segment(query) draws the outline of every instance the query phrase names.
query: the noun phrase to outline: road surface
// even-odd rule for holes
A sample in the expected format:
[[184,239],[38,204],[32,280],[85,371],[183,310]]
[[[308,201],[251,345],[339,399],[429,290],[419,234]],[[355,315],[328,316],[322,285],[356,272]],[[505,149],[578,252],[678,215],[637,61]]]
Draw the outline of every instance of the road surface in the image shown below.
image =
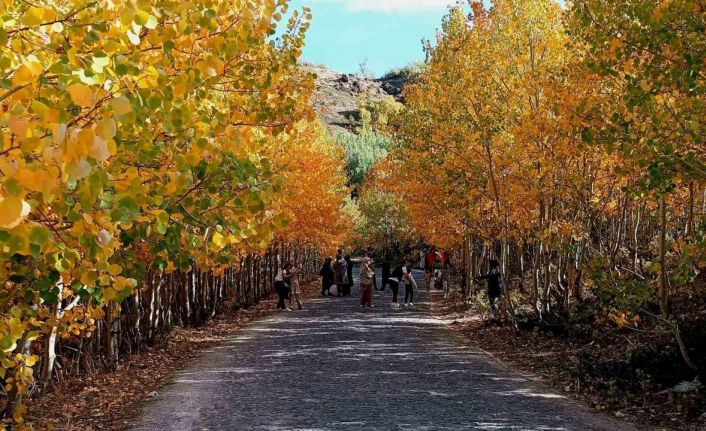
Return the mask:
[[584,409],[568,399],[545,388],[529,377],[513,372],[483,352],[462,344],[442,322],[432,316],[426,293],[418,290],[416,307],[397,309],[389,306],[391,292],[376,293],[373,310],[360,310],[356,299],[322,298],[307,303],[304,311],[279,313],[272,317],[246,326],[228,342],[207,352],[202,358],[177,375],[130,423],[128,428],[134,430],[415,430],[459,430],[598,431],[633,430],[628,425],[620,424],[607,417]]

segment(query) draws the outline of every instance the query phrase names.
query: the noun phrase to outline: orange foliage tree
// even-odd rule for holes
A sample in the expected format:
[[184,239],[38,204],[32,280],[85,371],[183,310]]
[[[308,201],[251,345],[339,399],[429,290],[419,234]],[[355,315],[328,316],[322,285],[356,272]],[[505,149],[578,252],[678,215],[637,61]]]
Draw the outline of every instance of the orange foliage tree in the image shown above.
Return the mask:
[[[308,101],[314,86],[313,77],[299,69],[298,62],[311,14],[295,10],[288,22],[281,22],[288,8],[287,0],[175,2],[165,0],[124,2],[77,0],[28,2],[13,0],[0,2],[0,230],[0,380],[7,396],[0,399],[0,415],[21,427],[25,408],[21,399],[39,380],[44,388],[56,374],[57,348],[64,339],[90,338],[109,369],[115,366],[126,343],[136,348],[186,315],[188,322],[212,316],[226,291],[234,292],[244,277],[235,277],[235,268],[246,268],[247,280],[261,280],[254,266],[241,266],[245,256],[251,263],[268,250],[288,219],[305,229],[309,244],[334,242],[344,224],[336,210],[346,193],[337,176],[339,155],[322,143],[307,150],[317,132],[305,123],[315,117]],[[317,199],[305,199],[299,180],[318,187]],[[333,223],[303,223],[325,213],[332,213]],[[277,145],[299,150],[280,157]],[[123,326],[131,338],[120,336]]]
[[281,240],[319,249],[323,253],[330,255],[349,239],[353,227],[344,158],[342,149],[319,122],[309,121],[299,123],[284,139],[277,147],[275,158],[277,165],[282,166],[282,190],[277,208],[287,220],[286,227],[278,234]]
[[640,2],[579,1],[566,11],[553,0],[498,0],[488,9],[479,1],[469,1],[470,9],[457,5],[444,19],[435,47],[428,49],[428,71],[405,89],[406,110],[393,122],[396,138],[389,158],[380,168],[388,172],[387,189],[403,197],[414,225],[429,240],[446,247],[457,247],[464,257],[464,270],[471,276],[480,273],[485,256],[499,258],[510,291],[526,293],[527,304],[537,318],[571,312],[571,304],[589,294],[601,301],[617,324],[626,324],[656,297],[662,307],[657,322],[673,333],[686,364],[694,368],[667,299],[675,285],[689,285],[702,268],[704,210],[697,211],[695,204],[704,187],[701,148],[703,133],[700,110],[703,105],[701,70],[702,44],[698,37],[688,31],[689,49],[669,33],[675,28],[698,28],[704,17],[688,11],[704,10],[694,1]]

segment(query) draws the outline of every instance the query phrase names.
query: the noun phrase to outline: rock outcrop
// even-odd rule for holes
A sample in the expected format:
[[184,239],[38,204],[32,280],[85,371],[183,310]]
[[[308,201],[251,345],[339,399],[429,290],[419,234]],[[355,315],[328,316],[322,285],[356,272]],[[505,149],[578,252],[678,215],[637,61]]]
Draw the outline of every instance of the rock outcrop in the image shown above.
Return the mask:
[[319,115],[333,133],[353,132],[358,118],[361,100],[377,100],[392,96],[400,100],[404,85],[404,79],[400,78],[386,79],[368,79],[356,75],[336,72],[321,66],[305,65],[305,69],[317,74],[316,89],[312,102]]

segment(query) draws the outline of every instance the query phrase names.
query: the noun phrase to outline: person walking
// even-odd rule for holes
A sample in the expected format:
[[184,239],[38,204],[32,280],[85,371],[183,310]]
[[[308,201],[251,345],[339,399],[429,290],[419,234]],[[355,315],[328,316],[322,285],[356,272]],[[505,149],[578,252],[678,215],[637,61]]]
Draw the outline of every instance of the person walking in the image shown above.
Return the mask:
[[361,300],[361,307],[366,307],[370,308],[373,307],[372,303],[374,270],[373,261],[366,252],[361,264],[360,280]]
[[400,284],[404,276],[403,265],[399,264],[392,271],[388,280],[388,284],[392,292],[392,303],[394,307],[399,307],[398,300],[398,296]]
[[290,308],[292,307],[296,301],[298,311],[303,309],[301,299],[301,290],[299,280],[299,276],[301,271],[297,266],[292,266],[289,271],[290,277]]
[[347,283],[344,292],[344,296],[350,297],[352,288],[354,284],[353,277],[353,263],[350,255],[346,255],[344,258],[347,264]]
[[344,258],[341,250],[339,249],[336,257],[336,261],[334,265],[334,284],[336,285],[337,295],[340,297],[344,295],[345,288],[348,283],[347,278],[347,263]]
[[498,303],[500,298],[504,292],[504,286],[502,280],[502,273],[500,269],[500,265],[498,261],[492,258],[489,262],[490,269],[487,274],[474,278],[475,281],[488,280],[488,291],[487,291],[491,309],[494,311],[498,311]]
[[425,286],[427,290],[431,290],[431,285],[436,257],[436,253],[434,247],[431,247],[427,249],[425,257],[424,273],[425,277]]
[[286,307],[285,301],[289,296],[289,288],[287,283],[291,276],[288,271],[291,269],[292,265],[287,263],[284,267],[279,270],[275,278],[275,290],[278,295],[279,299],[277,305],[278,310],[291,310]]
[[321,295],[324,296],[331,295],[330,291],[334,281],[334,272],[332,268],[332,259],[329,257],[327,257],[320,271],[320,275],[322,279],[322,288]]
[[411,265],[407,264],[402,268],[403,274],[403,278],[405,285],[405,306],[414,307],[413,299],[414,301],[414,290],[417,285],[416,281],[414,278]]

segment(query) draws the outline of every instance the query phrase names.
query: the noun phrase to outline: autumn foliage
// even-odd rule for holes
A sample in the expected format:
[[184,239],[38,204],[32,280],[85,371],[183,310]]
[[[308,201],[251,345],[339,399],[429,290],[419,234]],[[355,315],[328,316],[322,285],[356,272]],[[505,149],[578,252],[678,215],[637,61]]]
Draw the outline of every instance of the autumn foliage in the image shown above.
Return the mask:
[[[396,119],[395,144],[388,159],[379,168],[380,184],[403,198],[414,227],[431,243],[458,250],[467,282],[483,269],[485,257],[500,259],[510,291],[504,308],[510,321],[519,307],[527,306],[537,319],[570,315],[574,305],[590,297],[615,324],[635,326],[641,315],[672,335],[687,367],[695,368],[692,349],[683,342],[669,298],[691,290],[704,265],[704,91],[704,6],[698,1],[574,1],[566,10],[552,0],[497,0],[490,9],[478,1],[452,8],[445,18],[434,47],[428,49],[428,71],[405,89],[406,110]],[[657,304],[660,312],[655,314],[650,304]]]
[[279,212],[288,218],[287,228],[280,232],[279,236],[283,241],[319,248],[324,255],[333,255],[338,247],[345,242],[351,234],[352,224],[350,194],[348,187],[342,148],[331,137],[323,125],[317,122],[302,122],[281,143],[278,157],[278,165],[283,167],[283,193],[280,200]]
[[[314,80],[297,66],[310,16],[308,11],[294,12],[289,22],[282,22],[288,1],[221,0],[192,2],[150,1],[120,2],[76,0],[23,2],[11,0],[0,3],[0,274],[0,380],[8,397],[2,411],[19,425],[23,420],[22,394],[51,381],[57,338],[90,337],[103,320],[108,335],[125,299],[161,278],[203,270],[207,285],[248,255],[264,253],[278,236],[286,241],[329,247],[343,239],[345,222],[341,209],[347,196],[338,153],[323,139],[308,102]],[[114,342],[107,341],[108,364],[117,359]]]

